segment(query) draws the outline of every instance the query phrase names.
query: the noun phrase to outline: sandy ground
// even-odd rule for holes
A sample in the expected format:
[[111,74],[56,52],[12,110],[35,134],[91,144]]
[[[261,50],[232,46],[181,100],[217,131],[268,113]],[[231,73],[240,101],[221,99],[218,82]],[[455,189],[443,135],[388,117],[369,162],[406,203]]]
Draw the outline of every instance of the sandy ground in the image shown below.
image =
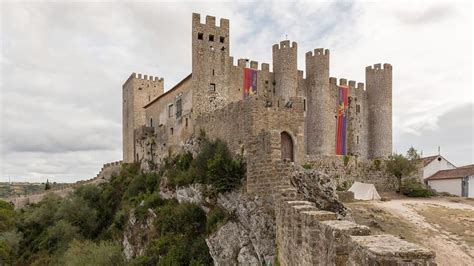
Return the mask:
[[[436,262],[440,265],[474,265],[474,247],[472,243],[474,227],[474,201],[457,198],[442,197],[417,199],[415,198],[403,198],[386,201],[360,202],[346,204],[354,211],[361,210],[360,208],[366,208],[365,210],[371,211],[376,214],[369,214],[369,217],[376,217],[377,212],[386,214],[384,219],[389,219],[394,216],[407,225],[405,231],[402,224],[400,232],[407,233],[410,237],[409,241],[413,241],[436,252]],[[470,238],[455,234],[451,228],[444,227],[432,221],[436,221],[436,216],[433,212],[441,211],[446,211],[445,207],[450,212],[458,213],[459,215],[450,216],[444,215],[440,217],[444,222],[452,220],[457,229],[468,233]],[[429,212],[430,220],[421,214]],[[381,231],[392,233],[389,226],[388,229]]]

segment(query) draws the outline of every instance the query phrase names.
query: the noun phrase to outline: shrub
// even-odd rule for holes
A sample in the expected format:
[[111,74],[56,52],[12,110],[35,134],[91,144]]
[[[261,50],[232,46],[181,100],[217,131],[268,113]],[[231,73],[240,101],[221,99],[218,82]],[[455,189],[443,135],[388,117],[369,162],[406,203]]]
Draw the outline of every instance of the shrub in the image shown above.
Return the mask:
[[245,166],[241,157],[234,159],[225,142],[219,140],[211,141],[202,136],[201,145],[201,150],[194,160],[189,152],[168,161],[165,165],[168,183],[171,188],[178,186],[185,186],[194,183],[211,184],[217,192],[224,192],[232,190],[240,185],[245,175]]
[[401,188],[401,193],[409,197],[430,197],[435,195],[435,193],[429,188],[428,188],[417,179],[415,178],[408,178],[403,181]]
[[375,168],[378,172],[381,168],[381,161],[378,159],[374,159],[373,162]]
[[113,243],[105,241],[97,244],[93,242],[88,240],[84,241],[76,241],[78,240],[72,242],[70,246],[64,254],[61,265],[73,266],[92,265],[102,266],[101,265],[107,266],[110,265],[125,265],[125,261],[122,253],[120,245]]
[[221,207],[218,206],[212,209],[211,209],[207,216],[207,220],[206,227],[207,234],[211,234],[216,231],[219,227],[225,224],[231,219],[233,215]]
[[350,158],[348,155],[344,155],[342,158],[343,160],[344,166],[347,166],[349,162]]
[[312,169],[312,165],[308,163],[306,163],[301,166],[305,169],[309,169],[307,170]]

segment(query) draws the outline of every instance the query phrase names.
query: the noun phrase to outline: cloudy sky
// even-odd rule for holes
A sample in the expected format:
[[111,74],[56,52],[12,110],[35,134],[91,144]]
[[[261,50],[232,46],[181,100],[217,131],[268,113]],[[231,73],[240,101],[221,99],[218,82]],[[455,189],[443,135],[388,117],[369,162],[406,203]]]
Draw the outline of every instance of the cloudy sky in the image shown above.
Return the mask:
[[191,13],[196,12],[230,19],[231,53],[235,58],[248,58],[261,62],[271,63],[271,46],[286,37],[299,43],[299,68],[304,70],[304,53],[315,48],[323,47],[331,50],[331,75],[364,82],[365,66],[387,62],[393,65],[393,80],[394,151],[404,152],[412,145],[426,155],[436,154],[439,146],[443,155],[457,165],[474,163],[474,102],[472,78],[472,6],[467,2],[423,2],[418,4],[398,1],[393,5],[386,2],[284,2],[274,3],[262,1],[253,3],[170,2],[78,2],[65,4],[58,2],[25,3],[1,1],[0,96],[0,181],[45,181],[70,182],[93,177],[104,163],[121,159],[121,85],[132,72],[164,77],[166,90],[191,72]]

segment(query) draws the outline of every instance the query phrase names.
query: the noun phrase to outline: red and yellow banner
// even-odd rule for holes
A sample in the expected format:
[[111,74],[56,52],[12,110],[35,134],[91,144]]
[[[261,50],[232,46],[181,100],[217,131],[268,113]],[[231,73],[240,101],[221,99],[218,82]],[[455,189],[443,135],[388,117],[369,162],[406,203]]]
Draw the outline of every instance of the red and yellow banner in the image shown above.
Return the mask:
[[347,124],[347,120],[348,100],[349,88],[345,86],[339,87],[338,106],[337,116],[336,139],[336,155],[346,155],[347,150],[346,149],[346,140]]
[[252,69],[248,68],[244,68],[244,80],[243,93],[243,97],[245,98],[251,95],[253,95],[257,93],[257,70]]

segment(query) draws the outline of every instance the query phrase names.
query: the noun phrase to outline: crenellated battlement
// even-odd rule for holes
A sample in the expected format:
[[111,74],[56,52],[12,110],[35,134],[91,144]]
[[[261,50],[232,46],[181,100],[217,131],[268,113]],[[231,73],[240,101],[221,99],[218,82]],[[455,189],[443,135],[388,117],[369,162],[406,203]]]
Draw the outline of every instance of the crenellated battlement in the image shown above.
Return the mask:
[[392,69],[392,68],[391,64],[385,63],[383,64],[383,68],[381,63],[377,63],[379,64],[375,64],[372,66],[367,66],[366,68],[366,72],[372,72],[372,73],[376,72],[387,71],[387,70],[391,71]]
[[164,79],[163,78],[155,77],[150,75],[146,75],[138,73],[132,73],[129,77],[124,84],[124,85],[128,83],[130,81],[134,79],[137,80],[149,81],[155,83],[163,83],[164,81]]
[[278,44],[274,44],[272,47],[273,51],[281,50],[292,49],[297,49],[297,44],[296,42],[292,42],[290,46],[290,40],[285,40],[283,41],[282,41]]
[[330,52],[329,53],[329,49],[319,48],[317,48],[312,51],[308,51],[305,55],[306,55],[306,58],[317,57],[325,56],[329,56]]
[[351,80],[347,81],[347,79],[343,78],[339,79],[339,83],[338,80],[336,77],[330,77],[329,80],[329,84],[333,84],[339,86],[347,86],[353,89],[362,90],[364,90],[364,83],[360,82],[355,82],[357,81]]
[[340,78],[339,81],[339,85],[342,86],[347,86],[347,79],[343,78]]
[[205,23],[201,23],[201,15],[198,13],[193,13],[193,25],[205,25],[208,29],[210,28],[214,28],[229,29],[229,20],[224,18],[222,18],[219,20],[219,24],[217,27],[216,22],[216,17],[208,15],[205,18]]

